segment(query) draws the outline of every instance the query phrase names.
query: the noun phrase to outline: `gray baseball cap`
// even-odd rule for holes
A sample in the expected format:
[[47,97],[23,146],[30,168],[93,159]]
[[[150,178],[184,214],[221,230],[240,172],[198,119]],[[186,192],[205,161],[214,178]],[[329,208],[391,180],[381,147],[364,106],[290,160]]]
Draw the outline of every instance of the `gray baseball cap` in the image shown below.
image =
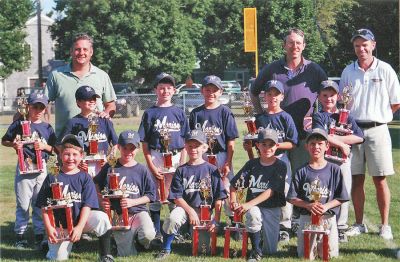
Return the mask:
[[192,130],[188,133],[187,133],[185,137],[185,141],[194,140],[195,140],[201,143],[207,143],[206,135],[205,134],[202,130],[198,129],[193,129],[195,130]]
[[326,131],[320,128],[314,128],[314,130],[313,128],[311,132],[307,137],[306,142],[307,142],[312,138],[317,137],[321,137],[325,140],[328,140],[328,135]]
[[264,141],[265,140],[272,140],[276,145],[278,142],[278,134],[276,130],[267,128],[265,129],[260,129],[258,133],[258,136],[257,141],[260,142]]

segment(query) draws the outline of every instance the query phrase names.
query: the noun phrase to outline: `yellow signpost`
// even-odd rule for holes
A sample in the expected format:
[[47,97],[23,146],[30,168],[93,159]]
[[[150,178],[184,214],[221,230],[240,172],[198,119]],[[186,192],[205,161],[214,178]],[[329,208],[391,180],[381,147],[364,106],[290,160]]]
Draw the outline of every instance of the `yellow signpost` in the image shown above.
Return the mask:
[[257,15],[256,8],[244,8],[244,46],[245,52],[255,52],[255,65],[256,77],[258,74],[258,55],[257,34]]

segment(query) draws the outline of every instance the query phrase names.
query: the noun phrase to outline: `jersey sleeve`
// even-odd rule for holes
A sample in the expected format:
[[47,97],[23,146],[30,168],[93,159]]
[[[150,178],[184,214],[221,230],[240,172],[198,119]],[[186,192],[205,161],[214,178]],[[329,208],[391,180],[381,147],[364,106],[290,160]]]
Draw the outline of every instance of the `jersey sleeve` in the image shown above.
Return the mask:
[[107,185],[107,176],[109,168],[110,167],[108,163],[103,166],[98,174],[93,178],[93,182],[97,185],[100,191],[102,191]]
[[11,141],[11,143],[15,139],[17,134],[22,132],[21,128],[20,127],[19,121],[14,121],[8,128],[6,132],[3,136],[2,139],[2,141]]
[[110,144],[111,141],[112,145],[117,145],[118,143],[118,137],[114,128],[113,123],[111,120],[107,119],[106,118],[106,122],[108,134],[107,137],[109,138],[107,139]]
[[149,128],[148,117],[148,113],[146,110],[143,114],[139,127],[138,131],[140,138],[141,142],[148,142],[147,135],[149,131],[150,126]]
[[48,127],[49,133],[49,137],[47,143],[48,145],[55,146],[57,141],[57,138],[54,130],[52,126],[50,124]]
[[82,187],[82,207],[87,206],[93,209],[98,209],[99,207],[97,195],[97,193],[95,189],[95,185],[92,179],[89,175],[84,175]]
[[144,177],[143,190],[143,196],[147,196],[150,200],[152,202],[154,202],[156,197],[156,187],[154,182],[152,178],[152,175],[148,169],[149,168],[144,167],[144,171],[145,173]]
[[226,122],[225,126],[226,140],[231,140],[235,139],[239,137],[239,133],[237,127],[234,115],[233,114],[230,110],[227,110],[226,114],[225,115]]
[[172,201],[179,198],[183,198],[183,190],[184,192],[183,183],[183,178],[181,172],[182,171],[178,168],[175,172],[173,177],[172,180],[169,194],[168,199],[169,200],[172,202],[174,202]]
[[339,167],[337,167],[334,171],[333,177],[337,178],[336,181],[337,181],[335,191],[334,189],[334,194],[333,198],[342,202],[350,201],[349,200],[349,192],[347,192],[346,187],[345,189],[343,175]]
[[327,131],[327,128],[329,128],[329,123],[327,123],[324,120],[323,114],[318,112],[319,113],[314,113],[312,116],[312,128],[320,128],[326,131]]
[[54,75],[54,71],[52,72],[51,72],[47,80],[46,85],[45,94],[49,99],[49,101],[55,101],[55,100],[57,96],[57,87]]
[[70,120],[68,120],[60,134],[58,138],[57,136],[57,144],[60,144],[62,140],[65,135],[70,134],[72,133],[73,123],[70,118]]
[[290,186],[289,191],[286,198],[288,200],[299,198],[300,198],[299,195],[300,183],[301,169],[297,170],[293,178]]
[[47,206],[47,199],[52,196],[51,195],[50,178],[50,174],[48,174],[45,179],[38,194],[37,198],[36,203],[35,202],[36,207],[41,208],[45,206]]
[[285,120],[287,124],[286,130],[285,141],[284,139],[285,143],[287,141],[291,142],[296,145],[298,142],[298,134],[297,129],[294,122],[292,117],[288,114],[286,114]]
[[116,99],[116,95],[113,87],[112,84],[110,77],[104,72],[105,76],[104,77],[104,91],[102,97],[103,104],[104,103],[106,103],[117,100]]
[[258,96],[261,92],[263,88],[267,81],[271,80],[269,66],[270,68],[269,64],[266,64],[261,70],[257,76],[257,77],[254,82],[254,83],[251,87],[250,91],[253,95]]
[[212,173],[211,177],[212,177],[213,196],[213,201],[221,200],[225,199],[228,197],[227,192],[224,187],[222,179],[218,170],[219,169],[215,169]]

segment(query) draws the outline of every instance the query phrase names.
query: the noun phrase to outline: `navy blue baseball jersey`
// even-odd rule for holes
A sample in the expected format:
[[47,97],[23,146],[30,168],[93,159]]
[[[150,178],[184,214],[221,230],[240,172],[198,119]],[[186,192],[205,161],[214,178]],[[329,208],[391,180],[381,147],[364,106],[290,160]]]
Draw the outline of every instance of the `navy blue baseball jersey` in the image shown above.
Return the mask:
[[[320,180],[320,187],[321,199],[318,201],[323,204],[327,203],[335,199],[344,202],[349,201],[349,195],[344,185],[342,173],[339,166],[333,163],[328,162],[324,168],[316,170],[307,164],[297,170],[291,184],[287,198],[288,200],[298,198],[307,202],[312,202],[312,198],[311,193],[317,180]],[[328,214],[338,214],[340,207],[339,206],[325,212]],[[310,215],[310,212],[306,209],[300,207],[300,214],[306,215]]]
[[[76,225],[79,221],[81,209],[84,207],[89,207],[92,209],[97,209],[99,208],[97,195],[94,183],[91,177],[85,172],[80,171],[73,175],[68,175],[61,172],[59,174],[57,177],[57,181],[63,183],[63,192],[66,192],[63,197],[71,199],[73,204],[72,211],[74,225]],[[52,197],[51,183],[55,182],[55,178],[52,174],[48,174],[41,188],[36,202],[36,206],[40,208],[48,205],[47,200]],[[62,224],[65,229],[66,227],[65,214],[64,209],[55,209],[54,214],[56,225]]]
[[[89,139],[88,135],[89,119],[79,114],[69,120],[66,124],[63,131],[58,139],[58,144],[66,134],[71,134],[76,135],[84,144],[84,150],[88,155],[89,151]],[[97,131],[97,135],[99,140],[98,148],[99,152],[102,151],[106,154],[110,143],[116,146],[118,138],[114,129],[112,121],[109,119],[103,118],[99,118],[98,124],[99,124]]]
[[185,164],[177,168],[172,180],[168,199],[172,202],[176,199],[182,198],[193,208],[198,208],[203,202],[200,193],[200,182],[203,180],[211,180],[211,190],[210,199],[207,199],[207,204],[214,206],[216,200],[222,200],[227,198],[227,193],[224,188],[222,180],[217,167],[207,162],[205,162],[199,165],[193,165]]
[[269,189],[273,190],[273,195],[268,199],[258,204],[258,206],[268,208],[281,207],[286,205],[284,192],[285,184],[285,178],[287,171],[287,166],[283,161],[278,159],[272,164],[268,166],[261,165],[259,157],[250,160],[244,165],[230,182],[231,186],[236,189],[240,186],[246,188],[248,188],[246,198],[246,202],[250,201]]
[[[56,142],[56,136],[54,130],[51,125],[45,122],[39,123],[31,123],[31,134],[35,131],[37,132],[40,138],[44,139],[48,145],[55,146]],[[14,141],[17,135],[22,135],[22,127],[19,120],[15,120],[9,127],[6,133],[2,138],[2,141]],[[33,163],[37,163],[36,158],[34,146],[32,143],[23,147],[23,151],[25,159],[29,157],[32,159]],[[42,159],[48,160],[49,153],[43,150],[42,153]]]
[[153,106],[147,109],[144,113],[138,131],[142,142],[148,143],[149,148],[156,150],[161,150],[165,153],[165,149],[160,140],[160,130],[167,127],[171,137],[169,145],[169,150],[180,150],[184,148],[184,140],[185,134],[189,132],[189,129],[187,119],[183,110],[173,105],[169,107],[163,107]]
[[[267,128],[276,130],[278,134],[278,143],[287,142],[292,142],[295,146],[298,142],[298,135],[296,127],[294,122],[292,118],[289,114],[284,111],[274,114],[263,113],[261,114],[257,114],[255,123],[257,128]],[[285,152],[285,151],[277,149],[276,154],[277,155]]]
[[212,109],[208,109],[203,105],[196,108],[190,113],[189,122],[189,126],[191,130],[196,129],[202,129],[205,133],[209,130],[215,132],[216,143],[213,149],[213,153],[223,152],[227,152],[227,141],[235,139],[239,137],[238,131],[234,116],[230,109],[224,105],[221,105],[216,108]]
[[[119,177],[120,187],[125,188],[125,193],[129,194],[128,198],[135,199],[146,196],[152,201],[156,200],[155,199],[155,186],[150,171],[143,165],[139,163],[135,165],[130,167],[126,167],[122,165],[118,162],[115,167],[115,173],[119,173]],[[110,172],[110,168],[109,164],[106,164],[99,173],[93,179],[98,186],[101,192],[106,186],[108,188],[109,183],[108,174]],[[135,214],[143,211],[147,211],[146,203],[129,208],[128,212],[131,214]],[[111,199],[112,208],[117,211],[118,215],[122,213],[119,203],[119,200],[115,199]]]
[[[312,128],[319,128],[323,129],[328,133],[329,133],[329,129],[331,124],[334,123],[338,124],[339,117],[339,113],[319,112],[318,113],[314,113],[312,117]],[[350,128],[353,132],[353,134],[362,138],[364,138],[363,132],[362,131],[358,126],[356,122],[353,117],[349,115],[348,118],[347,122],[350,126]]]

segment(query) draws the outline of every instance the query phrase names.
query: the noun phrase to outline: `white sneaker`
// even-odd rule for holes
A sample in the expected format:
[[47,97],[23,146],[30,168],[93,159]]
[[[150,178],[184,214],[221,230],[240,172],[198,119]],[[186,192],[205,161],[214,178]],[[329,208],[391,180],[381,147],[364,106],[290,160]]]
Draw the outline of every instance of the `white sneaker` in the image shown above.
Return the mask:
[[345,234],[350,237],[357,236],[363,233],[368,233],[368,230],[366,225],[364,224],[354,224],[346,230]]
[[386,240],[392,240],[393,238],[393,236],[391,228],[389,225],[381,225],[379,232],[379,236]]

